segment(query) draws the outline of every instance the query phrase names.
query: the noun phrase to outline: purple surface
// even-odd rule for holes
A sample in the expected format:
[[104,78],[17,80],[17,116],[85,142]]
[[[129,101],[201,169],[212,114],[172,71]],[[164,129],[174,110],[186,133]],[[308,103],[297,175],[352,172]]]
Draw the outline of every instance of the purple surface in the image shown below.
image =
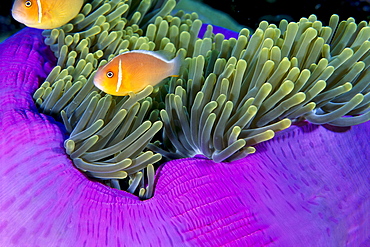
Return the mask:
[[[226,39],[234,38],[237,39],[239,34],[237,33],[239,32],[232,31],[228,29],[219,26],[213,25],[212,24],[214,34],[221,33],[225,36],[225,40]],[[201,28],[199,32],[198,37],[203,38],[204,35],[207,29],[207,26],[211,24],[202,24]]]
[[0,45],[0,151],[0,246],[211,246],[370,246],[370,186],[369,149],[370,123],[352,127],[349,131],[335,132],[324,127],[306,124],[292,127],[280,133],[277,138],[259,145],[255,154],[233,163],[216,163],[207,160],[192,158],[172,161],[164,165],[157,174],[157,183],[154,197],[144,202],[125,192],[109,188],[89,180],[74,167],[63,149],[63,134],[51,118],[37,112],[30,94],[36,89],[55,61],[44,45],[39,31],[27,28]]

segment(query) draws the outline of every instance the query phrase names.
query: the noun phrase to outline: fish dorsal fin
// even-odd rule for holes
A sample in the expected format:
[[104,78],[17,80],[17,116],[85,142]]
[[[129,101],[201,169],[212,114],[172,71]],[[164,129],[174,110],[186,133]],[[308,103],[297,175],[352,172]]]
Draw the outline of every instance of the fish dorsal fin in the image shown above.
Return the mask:
[[157,58],[164,61],[168,63],[169,62],[173,59],[174,55],[171,52],[163,50],[156,51],[142,50],[132,50],[130,51],[129,51],[121,53],[121,54],[128,53],[136,53],[147,54]]

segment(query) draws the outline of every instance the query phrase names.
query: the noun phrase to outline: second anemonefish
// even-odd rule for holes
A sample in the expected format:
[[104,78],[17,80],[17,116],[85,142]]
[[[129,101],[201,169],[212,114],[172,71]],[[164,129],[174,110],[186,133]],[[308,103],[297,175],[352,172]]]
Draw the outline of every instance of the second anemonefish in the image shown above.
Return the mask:
[[171,60],[167,59],[159,53],[154,51],[138,50],[133,50],[118,55],[105,65],[99,68],[94,78],[94,83],[96,87],[108,94],[119,96],[123,96],[127,95],[131,92],[136,93],[142,90],[149,85],[155,86],[165,78],[171,76],[178,77],[182,59],[180,55]]
[[12,15],[14,19],[30,27],[41,29],[51,29],[59,27],[67,23],[76,16],[79,12],[83,4],[84,0],[15,0],[12,10]]

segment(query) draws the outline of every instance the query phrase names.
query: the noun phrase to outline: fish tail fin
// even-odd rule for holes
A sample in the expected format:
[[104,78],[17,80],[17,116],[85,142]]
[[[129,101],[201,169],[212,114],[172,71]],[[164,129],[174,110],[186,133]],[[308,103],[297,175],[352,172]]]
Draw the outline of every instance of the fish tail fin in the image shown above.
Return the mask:
[[183,67],[185,58],[186,52],[184,49],[180,49],[177,53],[176,57],[174,58],[173,58],[172,62],[174,66],[173,67],[172,74],[171,72],[171,77],[179,77],[181,73],[182,67]]

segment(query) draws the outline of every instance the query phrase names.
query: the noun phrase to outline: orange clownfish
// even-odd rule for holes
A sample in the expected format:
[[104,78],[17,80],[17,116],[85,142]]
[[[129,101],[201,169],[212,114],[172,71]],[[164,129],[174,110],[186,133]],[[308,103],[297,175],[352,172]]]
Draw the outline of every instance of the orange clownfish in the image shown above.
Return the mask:
[[119,96],[123,96],[127,95],[131,92],[136,93],[142,90],[149,85],[155,86],[164,79],[169,76],[178,77],[181,63],[180,54],[171,60],[168,60],[159,53],[154,51],[140,50],[132,50],[118,55],[105,65],[99,68],[94,78],[94,83],[97,88],[108,94]]
[[51,29],[59,27],[67,23],[76,16],[79,12],[83,4],[84,0],[15,0],[12,10],[12,15],[14,19],[30,27],[41,29]]

